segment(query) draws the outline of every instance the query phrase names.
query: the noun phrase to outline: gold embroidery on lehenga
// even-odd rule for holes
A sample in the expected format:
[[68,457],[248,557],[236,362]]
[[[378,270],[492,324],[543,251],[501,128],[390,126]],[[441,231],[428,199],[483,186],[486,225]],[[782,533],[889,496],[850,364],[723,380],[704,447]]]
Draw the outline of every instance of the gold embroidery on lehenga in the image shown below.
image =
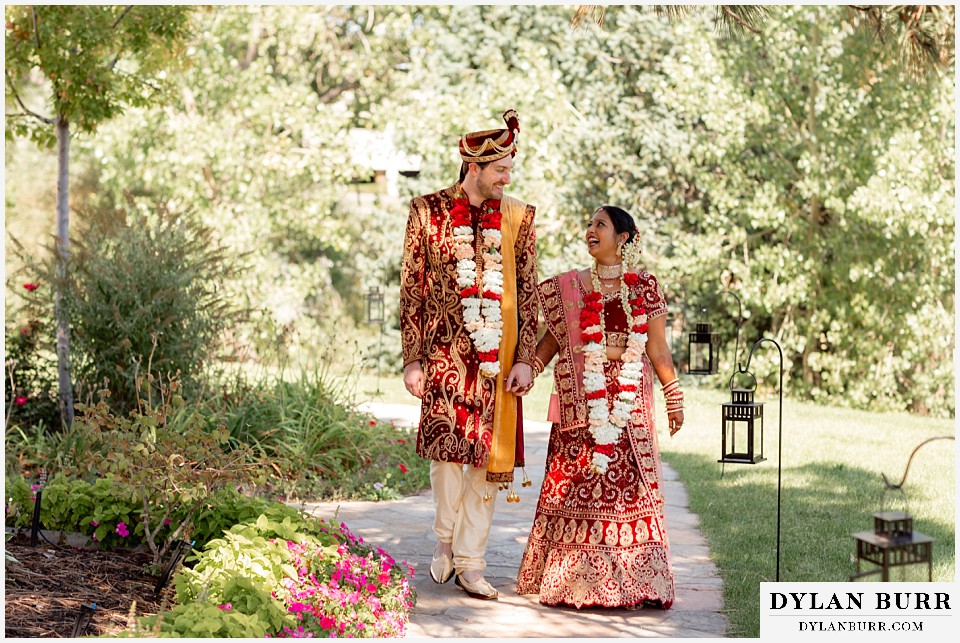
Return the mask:
[[618,541],[618,532],[616,524],[612,522],[607,525],[604,531],[604,541],[606,545],[611,546],[615,546]]
[[590,527],[589,534],[589,543],[593,545],[599,544],[602,539],[602,523],[598,521],[593,521]]

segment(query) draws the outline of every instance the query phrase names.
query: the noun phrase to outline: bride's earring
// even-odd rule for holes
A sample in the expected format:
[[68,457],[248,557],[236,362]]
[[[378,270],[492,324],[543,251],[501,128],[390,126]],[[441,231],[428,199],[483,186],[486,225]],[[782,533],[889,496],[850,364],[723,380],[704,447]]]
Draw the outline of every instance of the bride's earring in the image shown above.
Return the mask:
[[622,252],[624,244],[625,243],[621,242],[619,243],[618,244],[617,257],[622,259]]

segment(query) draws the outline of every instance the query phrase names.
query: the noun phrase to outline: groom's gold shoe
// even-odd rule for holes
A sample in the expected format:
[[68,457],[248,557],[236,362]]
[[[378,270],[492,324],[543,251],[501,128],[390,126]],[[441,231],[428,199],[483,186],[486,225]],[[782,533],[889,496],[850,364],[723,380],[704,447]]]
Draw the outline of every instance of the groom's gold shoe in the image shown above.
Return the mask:
[[438,557],[433,557],[429,569],[429,573],[432,580],[439,584],[444,584],[450,580],[454,573],[453,560],[451,554],[442,554]]
[[496,600],[499,595],[498,591],[488,582],[482,577],[473,583],[465,580],[460,573],[456,574],[455,584],[464,589],[467,594],[471,597],[483,600]]

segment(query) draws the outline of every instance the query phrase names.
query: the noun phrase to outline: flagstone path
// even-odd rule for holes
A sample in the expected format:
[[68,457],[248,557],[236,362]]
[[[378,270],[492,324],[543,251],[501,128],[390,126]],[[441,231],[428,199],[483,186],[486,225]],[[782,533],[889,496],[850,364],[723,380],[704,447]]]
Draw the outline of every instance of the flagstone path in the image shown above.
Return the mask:
[[[482,601],[470,598],[451,581],[441,586],[430,580],[428,569],[435,542],[432,532],[433,504],[431,492],[387,502],[312,503],[305,506],[308,511],[328,520],[334,516],[369,543],[381,546],[398,560],[405,560],[416,569],[413,583],[418,598],[407,628],[407,638],[604,638],[621,637],[722,638],[729,630],[729,621],[723,612],[722,582],[698,527],[698,517],[689,511],[685,489],[670,466],[664,465],[665,521],[671,548],[677,598],[671,610],[646,609],[631,611],[615,608],[562,608],[539,605],[536,595],[516,595],[516,575],[534,513],[543,473],[549,434],[549,423],[524,421],[526,470],[534,486],[517,489],[522,502],[507,503],[503,492],[498,499],[493,526],[488,543],[486,579],[501,592],[498,601]],[[412,427],[419,419],[419,407],[407,405],[369,404],[364,409],[380,419]]]

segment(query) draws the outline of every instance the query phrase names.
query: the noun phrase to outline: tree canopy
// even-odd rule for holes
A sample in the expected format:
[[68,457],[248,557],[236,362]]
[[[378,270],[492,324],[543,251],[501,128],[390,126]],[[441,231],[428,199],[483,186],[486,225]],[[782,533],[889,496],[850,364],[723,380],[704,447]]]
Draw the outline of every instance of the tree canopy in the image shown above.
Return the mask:
[[[731,35],[718,29],[711,12],[691,12],[680,19],[630,7],[607,7],[601,28],[589,21],[573,29],[569,6],[222,7],[195,13],[191,40],[180,56],[183,69],[172,73],[180,94],[165,107],[136,107],[99,128],[97,138],[79,141],[88,179],[99,198],[118,200],[123,192],[154,195],[196,212],[231,246],[247,254],[254,270],[238,289],[262,313],[245,332],[246,341],[284,341],[308,351],[323,327],[336,328],[341,341],[350,325],[361,321],[363,292],[372,284],[387,288],[395,305],[406,198],[454,183],[458,166],[457,139],[463,132],[498,126],[499,114],[512,106],[521,115],[520,151],[510,193],[535,205],[542,278],[589,261],[581,240],[584,221],[603,203],[622,205],[638,219],[648,268],[664,283],[671,308],[691,327],[701,306],[707,306],[725,339],[724,370],[732,369],[736,307],[717,293],[728,288],[745,304],[741,344],[769,335],[784,345],[788,391],[805,398],[873,408],[953,414],[954,107],[952,54],[919,74],[905,73],[903,48],[890,43],[905,22],[866,24],[867,13],[839,6],[786,7],[764,13],[762,28]],[[419,159],[419,173],[401,180],[401,199],[365,192],[371,171],[351,153],[349,129],[392,131],[395,146]],[[918,15],[918,33],[931,33],[944,24],[932,11]],[[761,379],[776,371],[775,358],[764,354],[753,361]],[[936,42],[952,42],[952,29]]]

